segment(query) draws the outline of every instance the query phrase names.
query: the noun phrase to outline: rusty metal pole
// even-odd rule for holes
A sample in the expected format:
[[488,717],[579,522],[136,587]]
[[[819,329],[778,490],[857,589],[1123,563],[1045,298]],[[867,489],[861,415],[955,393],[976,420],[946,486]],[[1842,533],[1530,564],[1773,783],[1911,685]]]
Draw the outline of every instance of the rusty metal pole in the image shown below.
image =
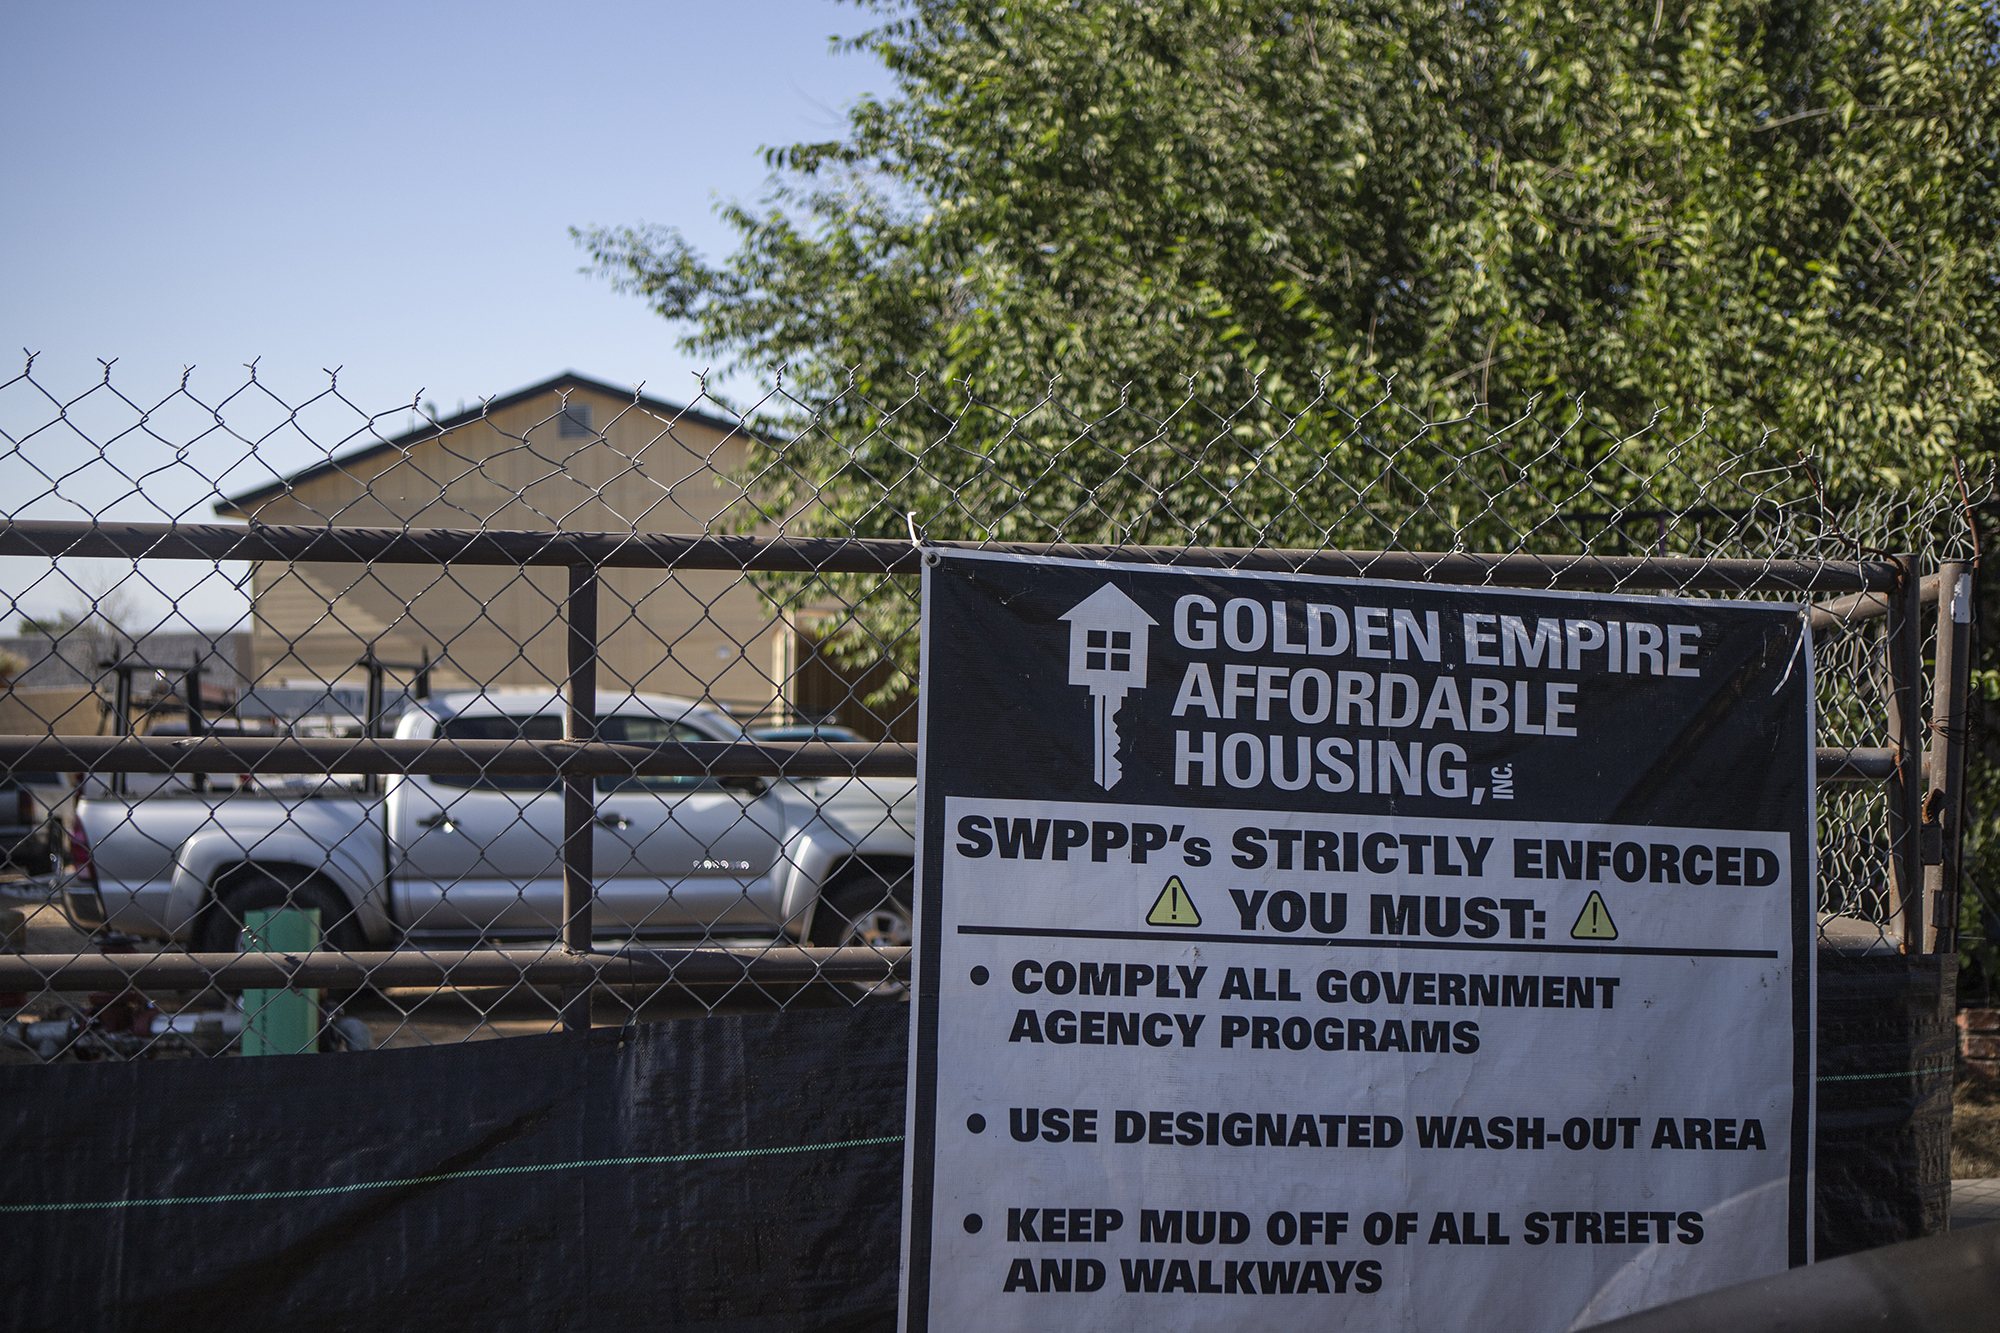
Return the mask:
[[1924,755],[1922,709],[1922,681],[1921,600],[1917,556],[1908,554],[1895,557],[1899,570],[1898,587],[1890,594],[1886,644],[1890,681],[1888,724],[1890,741],[1897,754],[1895,775],[1888,784],[1891,883],[1894,895],[1893,910],[1900,919],[1902,952],[1909,954],[1925,952],[1924,860],[1921,831],[1924,794]]
[[1959,561],[1941,564],[1932,701],[1932,744],[1927,770],[1931,792],[1925,801],[1923,833],[1927,863],[1926,882],[1935,952],[1955,952],[1960,908],[1963,835],[1964,772],[1968,725],[1973,599],[1971,565]]
[[184,688],[186,717],[189,737],[199,737],[205,733],[205,720],[202,704],[202,685],[203,667],[198,659],[184,674]]
[[[570,773],[563,778],[564,824],[563,853],[563,946],[570,953],[588,953],[592,943],[595,807],[592,776]],[[595,696],[596,692],[598,576],[593,564],[570,565],[566,606],[568,666],[565,689],[564,739],[573,742],[590,742],[596,738]],[[586,985],[565,991],[562,1010],[562,1027],[571,1032],[590,1028],[591,987]]]
[[[184,688],[188,732],[190,739],[197,739],[206,733],[202,699],[202,685],[203,667],[198,654],[194,663],[185,673]],[[207,786],[207,774],[198,772],[191,775],[190,782],[193,790],[197,792],[205,791]]]
[[[134,728],[133,707],[133,665],[121,661],[115,665],[114,726],[115,734],[121,738],[131,736]],[[128,792],[129,786],[125,772],[111,774],[111,788],[114,794],[124,797]]]
[[[381,724],[384,709],[385,666],[377,659],[371,644],[368,655],[360,662],[366,669],[366,683],[364,737],[377,740],[384,735]],[[364,780],[363,791],[368,794],[380,794],[386,789],[386,783],[380,775],[368,775]]]

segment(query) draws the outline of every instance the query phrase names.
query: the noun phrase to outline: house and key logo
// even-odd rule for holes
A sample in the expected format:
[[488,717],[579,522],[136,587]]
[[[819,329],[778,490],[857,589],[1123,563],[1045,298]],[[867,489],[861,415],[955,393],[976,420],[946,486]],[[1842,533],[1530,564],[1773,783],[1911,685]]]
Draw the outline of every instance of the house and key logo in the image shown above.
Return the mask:
[[1138,604],[1109,582],[1058,618],[1070,623],[1069,684],[1088,688],[1092,696],[1095,783],[1107,791],[1116,786],[1122,776],[1116,716],[1127,691],[1146,688],[1148,630],[1157,624]]

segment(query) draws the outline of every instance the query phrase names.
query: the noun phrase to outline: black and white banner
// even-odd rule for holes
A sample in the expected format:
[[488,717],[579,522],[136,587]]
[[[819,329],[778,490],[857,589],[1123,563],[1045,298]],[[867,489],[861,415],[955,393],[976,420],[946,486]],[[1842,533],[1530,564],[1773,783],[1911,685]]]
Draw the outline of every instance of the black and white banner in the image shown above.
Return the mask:
[[1463,1328],[1568,1329],[1805,1262],[1811,1257],[1811,1019],[1814,895],[1811,651],[1797,606],[1513,591],[955,554],[930,559],[924,580],[920,869],[904,1268],[905,1328]]

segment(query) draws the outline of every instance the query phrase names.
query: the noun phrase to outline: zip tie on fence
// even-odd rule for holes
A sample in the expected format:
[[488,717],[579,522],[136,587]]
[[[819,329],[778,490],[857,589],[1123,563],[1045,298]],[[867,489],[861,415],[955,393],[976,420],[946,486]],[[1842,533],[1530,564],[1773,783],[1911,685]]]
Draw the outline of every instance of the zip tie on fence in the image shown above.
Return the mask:
[[1879,1073],[1860,1074],[1833,1076],[1817,1076],[1816,1082],[1824,1083],[1829,1082],[1858,1081],[1891,1078],[1912,1077],[1943,1072],[1952,1072],[1955,1068],[1954,1064],[1920,1069]]
[[197,1196],[28,1204],[0,1204],[0,1215],[89,1211],[181,1205],[271,1201],[315,1198],[452,1181],[615,1166],[664,1165],[788,1155],[902,1143],[905,1136],[898,1134],[827,1143],[666,1155],[653,1155],[470,1169],[335,1186]]
[[925,548],[922,534],[916,520],[916,511],[906,511],[906,524],[908,528],[911,544],[927,566],[935,566],[941,563],[942,556],[933,548]]
[[1793,652],[1789,658],[1784,674],[1770,692],[1774,697],[1786,684],[1802,652],[1804,644],[1809,636],[1810,610],[1801,612],[1802,622],[1801,631],[1795,640]]

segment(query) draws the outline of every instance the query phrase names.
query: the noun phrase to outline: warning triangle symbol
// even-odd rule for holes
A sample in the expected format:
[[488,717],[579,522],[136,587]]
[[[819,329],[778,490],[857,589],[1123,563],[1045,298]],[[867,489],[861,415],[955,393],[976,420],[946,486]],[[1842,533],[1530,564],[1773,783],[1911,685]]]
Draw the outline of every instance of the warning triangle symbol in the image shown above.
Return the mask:
[[1168,879],[1146,918],[1147,923],[1155,926],[1178,927],[1197,927],[1202,923],[1199,914],[1178,875]]
[[1592,890],[1571,932],[1572,938],[1591,940],[1615,940],[1618,936],[1617,929],[1599,893]]

